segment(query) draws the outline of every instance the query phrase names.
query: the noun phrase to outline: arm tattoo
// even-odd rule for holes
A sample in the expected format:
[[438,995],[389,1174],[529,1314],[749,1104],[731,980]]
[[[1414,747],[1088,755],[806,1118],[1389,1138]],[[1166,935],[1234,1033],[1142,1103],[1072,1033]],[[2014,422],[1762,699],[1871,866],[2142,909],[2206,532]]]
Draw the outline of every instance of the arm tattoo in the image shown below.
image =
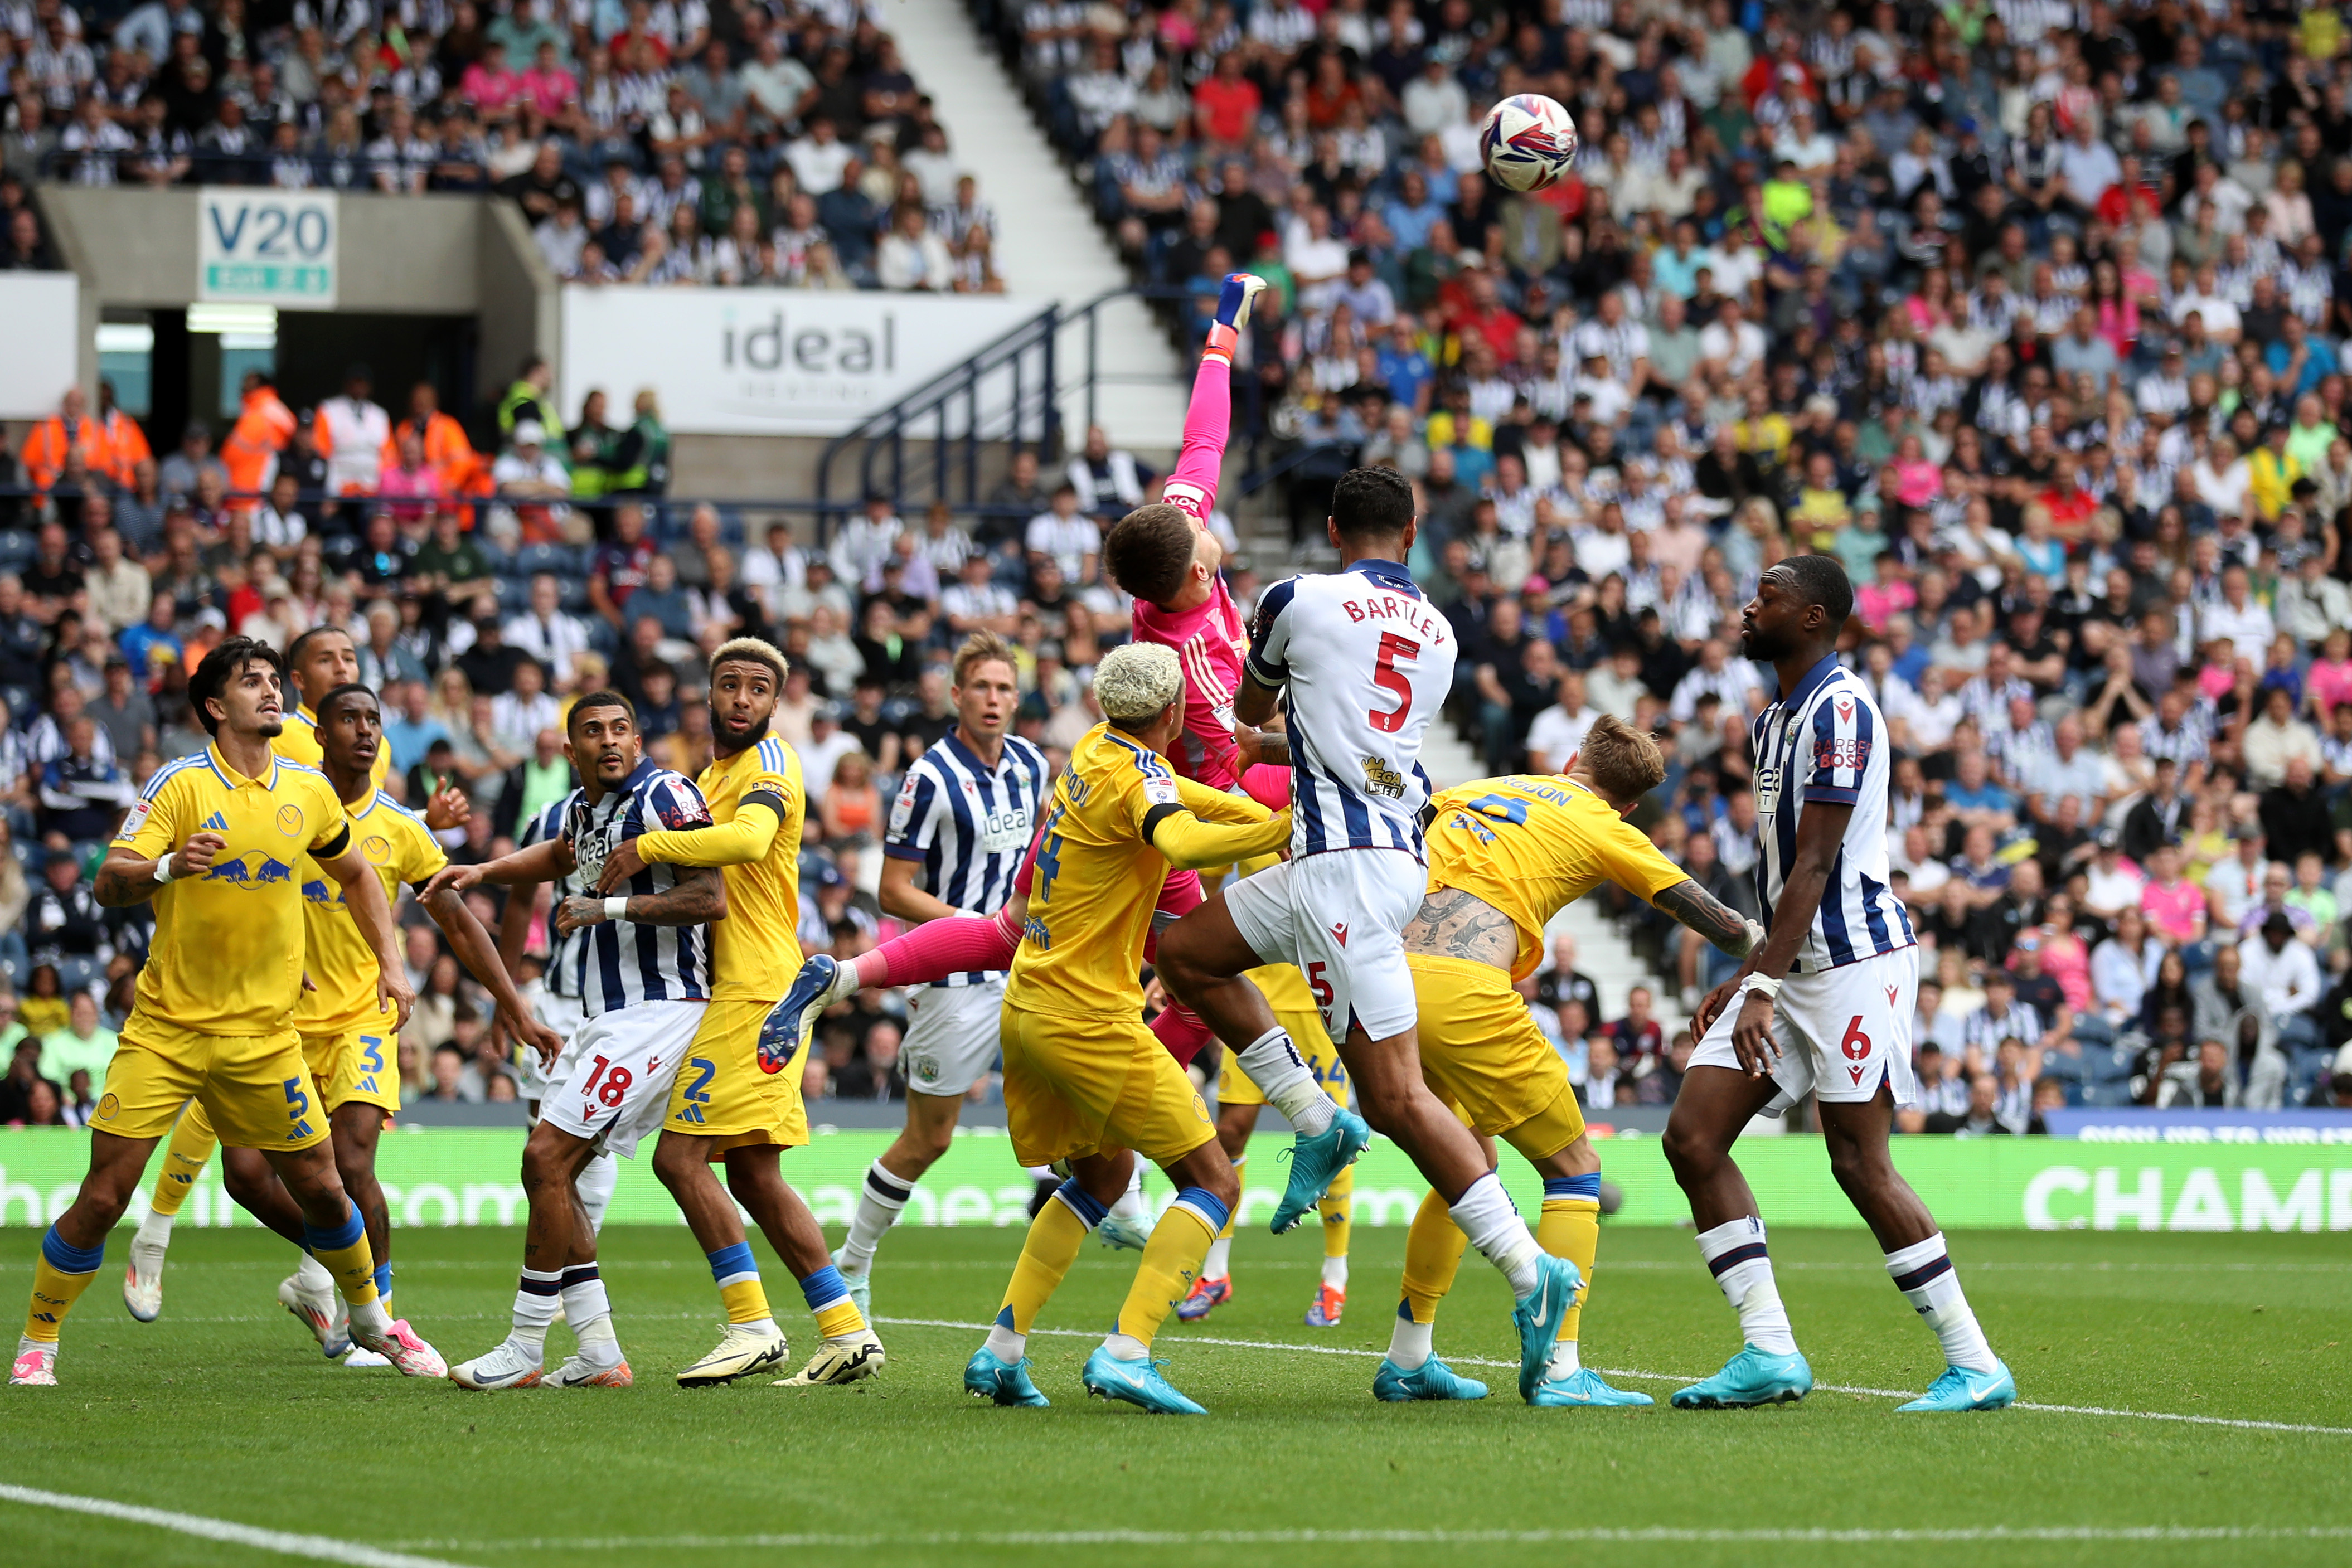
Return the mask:
[[1687,879],[1660,892],[1653,901],[1655,906],[1728,955],[1745,957],[1748,947],[1747,919],[1712,896],[1695,881]]
[[[153,880],[151,862],[110,861],[103,862],[95,875],[95,900],[104,908],[121,908],[150,901],[163,886]],[[143,862],[150,868],[145,875],[136,874],[133,869]]]
[[1279,767],[1293,765],[1289,737],[1286,732],[1265,731],[1260,733],[1258,742],[1259,761],[1261,765]]
[[660,893],[635,894],[629,898],[627,918],[632,924],[678,926],[704,924],[723,917],[728,910],[722,874],[717,868],[679,866],[675,885]]
[[1457,958],[1508,969],[1517,952],[1517,934],[1511,918],[1476,896],[1460,889],[1440,888],[1427,894],[1418,913],[1403,930],[1402,940],[1407,951]]

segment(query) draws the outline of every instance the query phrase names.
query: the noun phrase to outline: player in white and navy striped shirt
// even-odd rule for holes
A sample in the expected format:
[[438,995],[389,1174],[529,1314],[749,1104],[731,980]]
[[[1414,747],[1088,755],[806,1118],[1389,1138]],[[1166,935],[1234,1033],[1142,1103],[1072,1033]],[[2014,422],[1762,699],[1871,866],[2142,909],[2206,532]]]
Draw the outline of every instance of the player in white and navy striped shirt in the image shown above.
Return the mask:
[[1776,1291],[1757,1203],[1729,1149],[1754,1114],[1778,1114],[1811,1093],[1838,1182],[1877,1238],[1896,1286],[1937,1334],[1948,1365],[1927,1394],[1905,1411],[2000,1409],[2016,1399],[2015,1381],[1991,1351],[1969,1308],[1932,1216],[1890,1162],[1889,1138],[1896,1108],[1916,1099],[1910,1063],[1918,953],[1904,904],[1887,887],[1890,752],[1885,723],[1864,682],[1837,663],[1837,643],[1853,612],[1853,586],[1834,558],[1807,554],[1767,570],[1742,616],[1742,654],[1776,669],[1779,696],[1756,720],[1751,733],[1761,854],[1754,873],[1768,937],[1735,977],[1705,998],[1694,1022],[1702,1036],[1671,1115],[1664,1147],[1691,1205],[1701,1252],[1740,1319],[1745,1345],[1717,1375],[1675,1394],[1679,1408],[1738,1407],[1800,1399],[1813,1383]]
[[[452,1380],[475,1390],[523,1387],[541,1382],[545,1334],[559,1301],[581,1341],[581,1353],[551,1375],[559,1384],[626,1385],[632,1375],[612,1336],[608,1299],[595,1266],[595,1236],[575,1226],[572,1188],[594,1155],[606,1152],[629,1156],[667,1113],[675,1082],[699,1030],[713,986],[709,923],[727,915],[726,885],[718,868],[649,863],[631,878],[628,893],[604,897],[573,892],[555,906],[554,931],[581,939],[567,961],[586,1019],[555,1063],[523,1156],[524,1186],[531,1196],[528,1249],[509,1337],[485,1354],[451,1370]],[[712,817],[696,784],[646,759],[633,706],[617,692],[583,695],[566,718],[566,750],[583,783],[560,805],[560,833],[483,865],[446,870],[427,887],[428,897],[447,886],[461,893],[485,882],[520,888],[571,873],[583,888],[595,886],[614,848],[648,831],[709,827]]]

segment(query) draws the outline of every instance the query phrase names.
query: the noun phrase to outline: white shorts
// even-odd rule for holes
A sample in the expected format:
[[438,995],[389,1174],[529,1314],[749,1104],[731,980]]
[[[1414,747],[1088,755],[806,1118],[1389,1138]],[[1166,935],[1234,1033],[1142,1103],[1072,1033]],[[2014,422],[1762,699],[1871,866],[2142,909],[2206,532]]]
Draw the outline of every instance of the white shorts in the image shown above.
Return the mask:
[[[1781,1053],[1771,1073],[1779,1092],[1762,1113],[1779,1117],[1809,1092],[1823,1103],[1866,1103],[1875,1098],[1882,1084],[1890,1086],[1897,1107],[1915,1104],[1916,1092],[1911,1064],[1918,948],[1909,946],[1823,972],[1788,975],[1777,998],[1772,1030]],[[1692,1053],[1689,1063],[1742,1071],[1732,1044],[1732,1032],[1748,988],[1744,982]]]
[[958,987],[930,986],[914,992],[909,1001],[913,1019],[902,1043],[900,1059],[907,1086],[911,1092],[945,1098],[961,1098],[995,1064],[1001,1049],[1001,1020],[1006,979],[1001,976],[987,981]]
[[[535,1018],[558,1034],[567,1048],[577,1038],[587,1019],[580,998],[546,992],[542,987],[533,987],[528,993]],[[544,1101],[551,1074],[560,1071],[561,1055],[556,1063],[542,1068],[538,1052],[526,1045],[518,1051],[521,1098],[527,1102]]]
[[1412,1030],[1418,1015],[1414,989],[1400,936],[1422,906],[1427,881],[1426,870],[1408,853],[1391,850],[1355,850],[1318,854],[1272,865],[1223,890],[1226,906],[1241,936],[1264,963],[1292,962],[1305,977],[1331,1040],[1342,1043],[1351,1024],[1377,1041]]
[[599,1151],[633,1157],[640,1139],[660,1127],[668,1109],[675,1080],[698,1031],[708,1003],[702,1000],[667,1000],[639,1003],[588,1019],[558,1061],[541,1103],[541,1118],[576,1136],[593,1141]]

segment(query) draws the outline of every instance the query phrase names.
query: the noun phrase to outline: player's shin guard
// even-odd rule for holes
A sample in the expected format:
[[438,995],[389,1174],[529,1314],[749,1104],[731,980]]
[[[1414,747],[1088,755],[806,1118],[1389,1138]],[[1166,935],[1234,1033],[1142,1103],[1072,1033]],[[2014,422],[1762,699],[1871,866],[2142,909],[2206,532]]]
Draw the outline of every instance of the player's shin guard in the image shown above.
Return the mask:
[[1999,1364],[1971,1310],[1949,1260],[1944,1238],[1939,1231],[1922,1242],[1885,1254],[1885,1265],[1898,1290],[1937,1334],[1948,1364],[1970,1371],[1991,1373]]
[[1350,1242],[1354,1166],[1342,1169],[1317,1206],[1323,1228],[1322,1283],[1344,1289],[1348,1281],[1348,1255]]
[[1388,1358],[1402,1371],[1413,1371],[1433,1354],[1434,1314],[1439,1301],[1450,1291],[1468,1239],[1452,1218],[1448,1206],[1433,1189],[1425,1196],[1408,1232],[1400,1302]]
[[1213,1032],[1199,1016],[1180,1003],[1171,1001],[1154,1019],[1149,1028],[1179,1065],[1189,1066],[1203,1046],[1213,1038]]
[[45,1233],[37,1264],[23,1337],[35,1342],[55,1343],[59,1336],[62,1321],[101,1268],[104,1258],[104,1241],[92,1248],[78,1248],[65,1242],[53,1226]]
[[[603,1367],[619,1360],[619,1348],[612,1322],[608,1295],[596,1263],[566,1268],[560,1276],[559,1293],[564,1316],[577,1341],[583,1356]],[[540,1327],[543,1337],[544,1322]]]
[[772,1315],[748,1240],[706,1253],[730,1324],[761,1324],[772,1322]]
[[1071,1268],[1088,1232],[1103,1218],[1108,1209],[1072,1179],[1059,1187],[1033,1221],[986,1344],[991,1353],[1010,1363],[1025,1354],[1025,1338],[1035,1317]]
[[1104,1348],[1123,1360],[1144,1360],[1160,1324],[1191,1291],[1211,1241],[1230,1218],[1226,1206],[1203,1188],[1184,1187],[1159,1223],[1139,1265],[1137,1275]]
[[1790,1322],[1780,1298],[1769,1258],[1764,1223],[1757,1217],[1744,1217],[1699,1234],[1696,1240],[1727,1300],[1738,1314],[1745,1342],[1772,1354],[1793,1354],[1797,1349]]
[[592,1235],[601,1232],[606,1211],[617,1186],[618,1164],[616,1157],[607,1153],[600,1153],[590,1159],[575,1181],[575,1193],[588,1219]]
[[358,1207],[347,1198],[347,1217],[341,1224],[326,1229],[305,1224],[304,1243],[310,1254],[331,1276],[348,1305],[355,1309],[373,1305],[378,1300],[374,1263]]
[[543,1355],[545,1338],[561,1301],[563,1277],[561,1272],[524,1270],[520,1273],[511,1320],[510,1340],[536,1355]]
[[1600,1177],[1598,1172],[1576,1176],[1546,1178],[1544,1201],[1536,1236],[1544,1252],[1573,1261],[1581,1281],[1576,1301],[1564,1315],[1549,1369],[1556,1377],[1574,1373],[1580,1365],[1578,1351],[1581,1311],[1590,1294],[1599,1232]]
[[1235,1062],[1259,1088],[1262,1094],[1302,1134],[1315,1137],[1329,1127],[1338,1108],[1319,1084],[1286,1031],[1278,1026],[1234,1054]]
[[[1238,1202],[1230,1212],[1207,1249],[1201,1270],[1201,1276],[1205,1279],[1220,1279],[1229,1275],[1231,1246],[1241,1206]],[[1233,1160],[1237,1177],[1244,1176],[1248,1157],[1245,1154]]]
[[912,1195],[915,1183],[892,1173],[877,1159],[866,1173],[859,1201],[852,1218],[839,1264],[850,1273],[867,1273],[882,1237],[896,1224]]
[[1504,1273],[1515,1295],[1524,1299],[1535,1290],[1539,1281],[1538,1261],[1544,1254],[1494,1172],[1482,1175],[1450,1207],[1451,1218],[1465,1235],[1468,1242]]
[[830,1263],[798,1281],[806,1304],[814,1316],[821,1338],[828,1339],[861,1333],[867,1325],[835,1266]]

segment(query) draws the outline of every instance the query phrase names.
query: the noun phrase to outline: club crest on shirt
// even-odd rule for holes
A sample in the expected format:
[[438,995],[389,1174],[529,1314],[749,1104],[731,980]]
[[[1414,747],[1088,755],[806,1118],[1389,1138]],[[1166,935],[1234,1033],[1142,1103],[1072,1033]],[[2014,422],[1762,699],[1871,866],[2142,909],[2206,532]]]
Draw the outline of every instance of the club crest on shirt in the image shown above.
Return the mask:
[[279,807],[276,813],[276,824],[279,831],[289,837],[297,837],[301,833],[305,821],[303,813],[298,806],[289,803]]

